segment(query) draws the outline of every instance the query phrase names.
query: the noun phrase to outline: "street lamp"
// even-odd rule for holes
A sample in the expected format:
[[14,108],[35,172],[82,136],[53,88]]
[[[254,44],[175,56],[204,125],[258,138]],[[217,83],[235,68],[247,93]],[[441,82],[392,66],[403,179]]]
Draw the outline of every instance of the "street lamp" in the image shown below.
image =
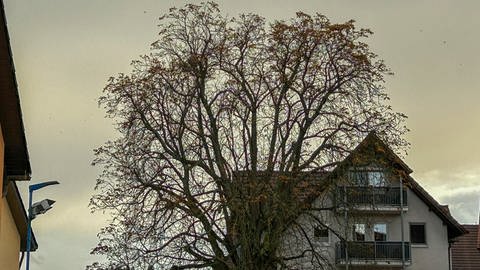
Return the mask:
[[27,237],[27,251],[26,270],[29,270],[30,255],[31,243],[31,236],[32,232],[31,226],[31,222],[38,214],[42,214],[49,210],[55,201],[47,199],[36,203],[32,205],[33,192],[39,189],[43,188],[47,186],[59,184],[59,181],[49,181],[35,184],[29,186],[29,201],[28,214]]

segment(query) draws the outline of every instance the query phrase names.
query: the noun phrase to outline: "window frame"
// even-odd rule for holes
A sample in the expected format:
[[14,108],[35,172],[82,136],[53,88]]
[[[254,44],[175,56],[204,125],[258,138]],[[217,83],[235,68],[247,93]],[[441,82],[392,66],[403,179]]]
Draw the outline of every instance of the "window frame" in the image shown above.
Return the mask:
[[[373,223],[372,230],[372,238],[374,242],[387,242],[389,238],[388,235],[388,224],[385,222],[381,223],[379,222],[377,223]],[[377,241],[375,238],[375,229],[376,225],[384,225],[385,227],[385,240],[381,241]]]
[[[319,243],[326,246],[326,245],[330,245],[331,240],[330,236],[331,237],[330,229],[329,229],[328,225],[319,224],[315,226],[314,225],[313,231],[314,237],[318,243]],[[317,231],[323,231],[321,230],[326,230],[327,234],[327,236],[317,236]]]
[[385,187],[390,185],[390,181],[387,178],[387,173],[385,169],[379,166],[371,165],[373,166],[366,166],[352,167],[348,172],[348,178],[351,183],[355,186],[366,187]]
[[[366,223],[356,223],[354,224],[353,225],[352,236],[352,240],[358,242],[363,242],[367,241],[368,224]],[[358,240],[357,237],[357,225],[363,225],[363,240]]]
[[[409,239],[411,246],[426,246],[428,245],[427,232],[427,226],[425,222],[410,222],[409,225]],[[424,241],[423,243],[417,242],[414,243],[412,240],[412,225],[417,226],[422,225],[423,227],[423,231]]]

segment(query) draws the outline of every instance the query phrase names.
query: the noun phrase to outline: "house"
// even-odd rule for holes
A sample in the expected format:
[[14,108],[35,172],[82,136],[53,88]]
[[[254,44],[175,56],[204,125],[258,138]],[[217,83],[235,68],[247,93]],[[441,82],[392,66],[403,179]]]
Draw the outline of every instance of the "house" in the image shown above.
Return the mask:
[[[1,196],[0,203],[0,269],[5,270],[19,269],[20,252],[26,251],[27,217],[21,197],[15,181],[25,181],[30,179],[31,171],[28,154],[16,81],[4,9],[3,2],[0,2],[1,6],[0,17],[0,128],[0,173],[1,179],[0,192]],[[37,248],[37,243],[33,237],[32,251]]]
[[475,224],[473,225],[462,225],[468,232],[468,234],[463,235],[457,238],[456,240],[452,245],[452,270],[480,270],[480,224]]
[[375,133],[370,133],[348,157],[331,172],[321,179],[324,183],[330,183],[328,195],[319,196],[313,200],[311,209],[330,209],[332,210],[303,213],[297,217],[295,224],[301,224],[301,234],[293,226],[285,232],[281,253],[286,257],[295,259],[288,262],[289,268],[298,269],[396,269],[423,270],[427,269],[444,270],[451,269],[451,244],[454,239],[468,232],[451,215],[447,207],[441,205],[410,175],[412,171]]

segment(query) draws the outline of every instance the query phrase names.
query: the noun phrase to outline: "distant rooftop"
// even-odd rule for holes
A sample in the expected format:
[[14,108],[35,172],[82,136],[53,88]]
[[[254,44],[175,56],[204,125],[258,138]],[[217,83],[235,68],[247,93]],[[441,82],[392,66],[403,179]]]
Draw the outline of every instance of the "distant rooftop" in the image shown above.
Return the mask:
[[475,224],[476,225],[464,225],[462,226],[469,232],[455,239],[457,241],[452,244],[452,270],[480,270],[480,242],[479,225]]

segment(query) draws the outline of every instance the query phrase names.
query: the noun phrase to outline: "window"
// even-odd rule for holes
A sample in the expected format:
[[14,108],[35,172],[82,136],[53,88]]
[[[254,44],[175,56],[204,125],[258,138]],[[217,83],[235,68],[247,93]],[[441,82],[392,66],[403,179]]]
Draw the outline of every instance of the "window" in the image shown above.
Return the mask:
[[354,227],[354,231],[353,240],[356,241],[365,241],[366,224],[355,224]]
[[351,171],[349,174],[349,178],[352,183],[356,185],[363,186],[369,185],[368,184],[368,174],[364,171],[358,170],[354,170],[356,171]]
[[373,168],[359,168],[350,172],[350,173],[349,177],[353,184],[361,186],[372,186],[376,187],[381,186],[385,186],[386,182],[385,179],[385,175],[383,171],[384,170]]
[[385,184],[384,173],[381,171],[372,171],[368,172],[368,180],[369,180],[368,184],[372,186],[378,187],[379,186],[384,186]]
[[371,225],[363,224],[354,224],[353,231],[353,241],[371,241],[382,242],[387,241],[387,224],[385,223],[378,223],[374,224],[369,224]]
[[321,242],[328,243],[329,241],[329,231],[327,227],[322,225],[321,225],[314,228],[314,234],[315,238],[316,238]]
[[421,223],[416,223],[418,224],[413,223],[415,224],[410,224],[410,242],[413,244],[426,244],[426,237],[425,224]]
[[374,241],[387,241],[387,225],[385,224],[374,224]]

